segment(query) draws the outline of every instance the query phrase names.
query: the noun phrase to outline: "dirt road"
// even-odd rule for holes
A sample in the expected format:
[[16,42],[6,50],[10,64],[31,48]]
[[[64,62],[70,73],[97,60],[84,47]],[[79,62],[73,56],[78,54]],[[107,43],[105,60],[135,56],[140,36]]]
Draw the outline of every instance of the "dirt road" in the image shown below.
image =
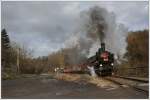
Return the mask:
[[64,81],[46,77],[37,77],[35,78],[25,78],[13,80],[8,80],[2,81],[2,98],[6,98],[27,99],[29,98],[34,99],[44,98],[42,99],[49,98],[59,98],[57,99],[61,98],[65,99],[69,98],[78,99],[78,98],[83,99],[87,99],[89,98],[94,99],[98,98],[103,99],[105,98],[110,99],[116,99],[114,98],[121,99],[133,99],[131,98],[138,99],[144,99],[148,98],[148,95],[146,93],[132,89],[128,87],[123,87],[125,88],[119,87],[113,88],[108,86],[102,88],[92,84],[84,82],[81,83]]

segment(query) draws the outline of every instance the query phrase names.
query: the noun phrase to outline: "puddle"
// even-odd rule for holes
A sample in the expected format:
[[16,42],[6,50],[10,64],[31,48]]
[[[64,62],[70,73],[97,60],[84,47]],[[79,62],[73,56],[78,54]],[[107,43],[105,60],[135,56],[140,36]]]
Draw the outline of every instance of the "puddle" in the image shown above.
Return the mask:
[[112,90],[117,89],[117,87],[113,87],[111,88],[105,89],[109,91]]
[[125,85],[121,85],[121,86],[126,88],[130,86]]

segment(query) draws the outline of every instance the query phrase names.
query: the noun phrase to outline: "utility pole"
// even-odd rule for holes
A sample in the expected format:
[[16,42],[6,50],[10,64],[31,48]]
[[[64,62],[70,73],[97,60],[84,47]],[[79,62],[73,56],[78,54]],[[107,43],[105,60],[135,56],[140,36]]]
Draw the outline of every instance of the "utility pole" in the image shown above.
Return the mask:
[[20,63],[19,65],[20,61],[19,63],[20,53],[20,48],[18,48],[17,51],[17,71],[19,74],[20,70]]

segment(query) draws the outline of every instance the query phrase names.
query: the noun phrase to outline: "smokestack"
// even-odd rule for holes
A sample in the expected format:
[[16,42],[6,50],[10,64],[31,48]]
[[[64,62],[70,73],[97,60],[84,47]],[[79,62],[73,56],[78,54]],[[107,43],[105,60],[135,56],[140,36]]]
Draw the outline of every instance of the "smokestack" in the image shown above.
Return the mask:
[[101,50],[104,51],[105,51],[105,43],[101,43]]

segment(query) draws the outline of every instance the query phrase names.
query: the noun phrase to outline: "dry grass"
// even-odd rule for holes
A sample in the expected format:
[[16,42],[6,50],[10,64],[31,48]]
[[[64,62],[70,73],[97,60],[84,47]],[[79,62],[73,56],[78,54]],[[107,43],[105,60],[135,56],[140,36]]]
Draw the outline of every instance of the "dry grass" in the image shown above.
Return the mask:
[[80,80],[81,78],[79,75],[75,74],[74,75],[70,74],[66,74],[58,73],[60,74],[56,74],[55,73],[54,78],[61,80],[70,81],[75,81],[76,82]]
[[102,78],[97,77],[93,77],[89,75],[83,74],[84,75],[76,74],[63,74],[62,73],[54,75],[54,78],[61,80],[70,81],[82,83],[90,83],[95,85],[99,87],[104,87],[102,88],[107,87],[116,87],[118,86],[113,83],[109,81]]
[[89,80],[89,84],[90,83],[94,84],[100,87],[109,87],[107,86],[112,87],[117,87],[117,85],[109,81],[102,78],[94,77],[96,78],[91,78],[93,79]]

